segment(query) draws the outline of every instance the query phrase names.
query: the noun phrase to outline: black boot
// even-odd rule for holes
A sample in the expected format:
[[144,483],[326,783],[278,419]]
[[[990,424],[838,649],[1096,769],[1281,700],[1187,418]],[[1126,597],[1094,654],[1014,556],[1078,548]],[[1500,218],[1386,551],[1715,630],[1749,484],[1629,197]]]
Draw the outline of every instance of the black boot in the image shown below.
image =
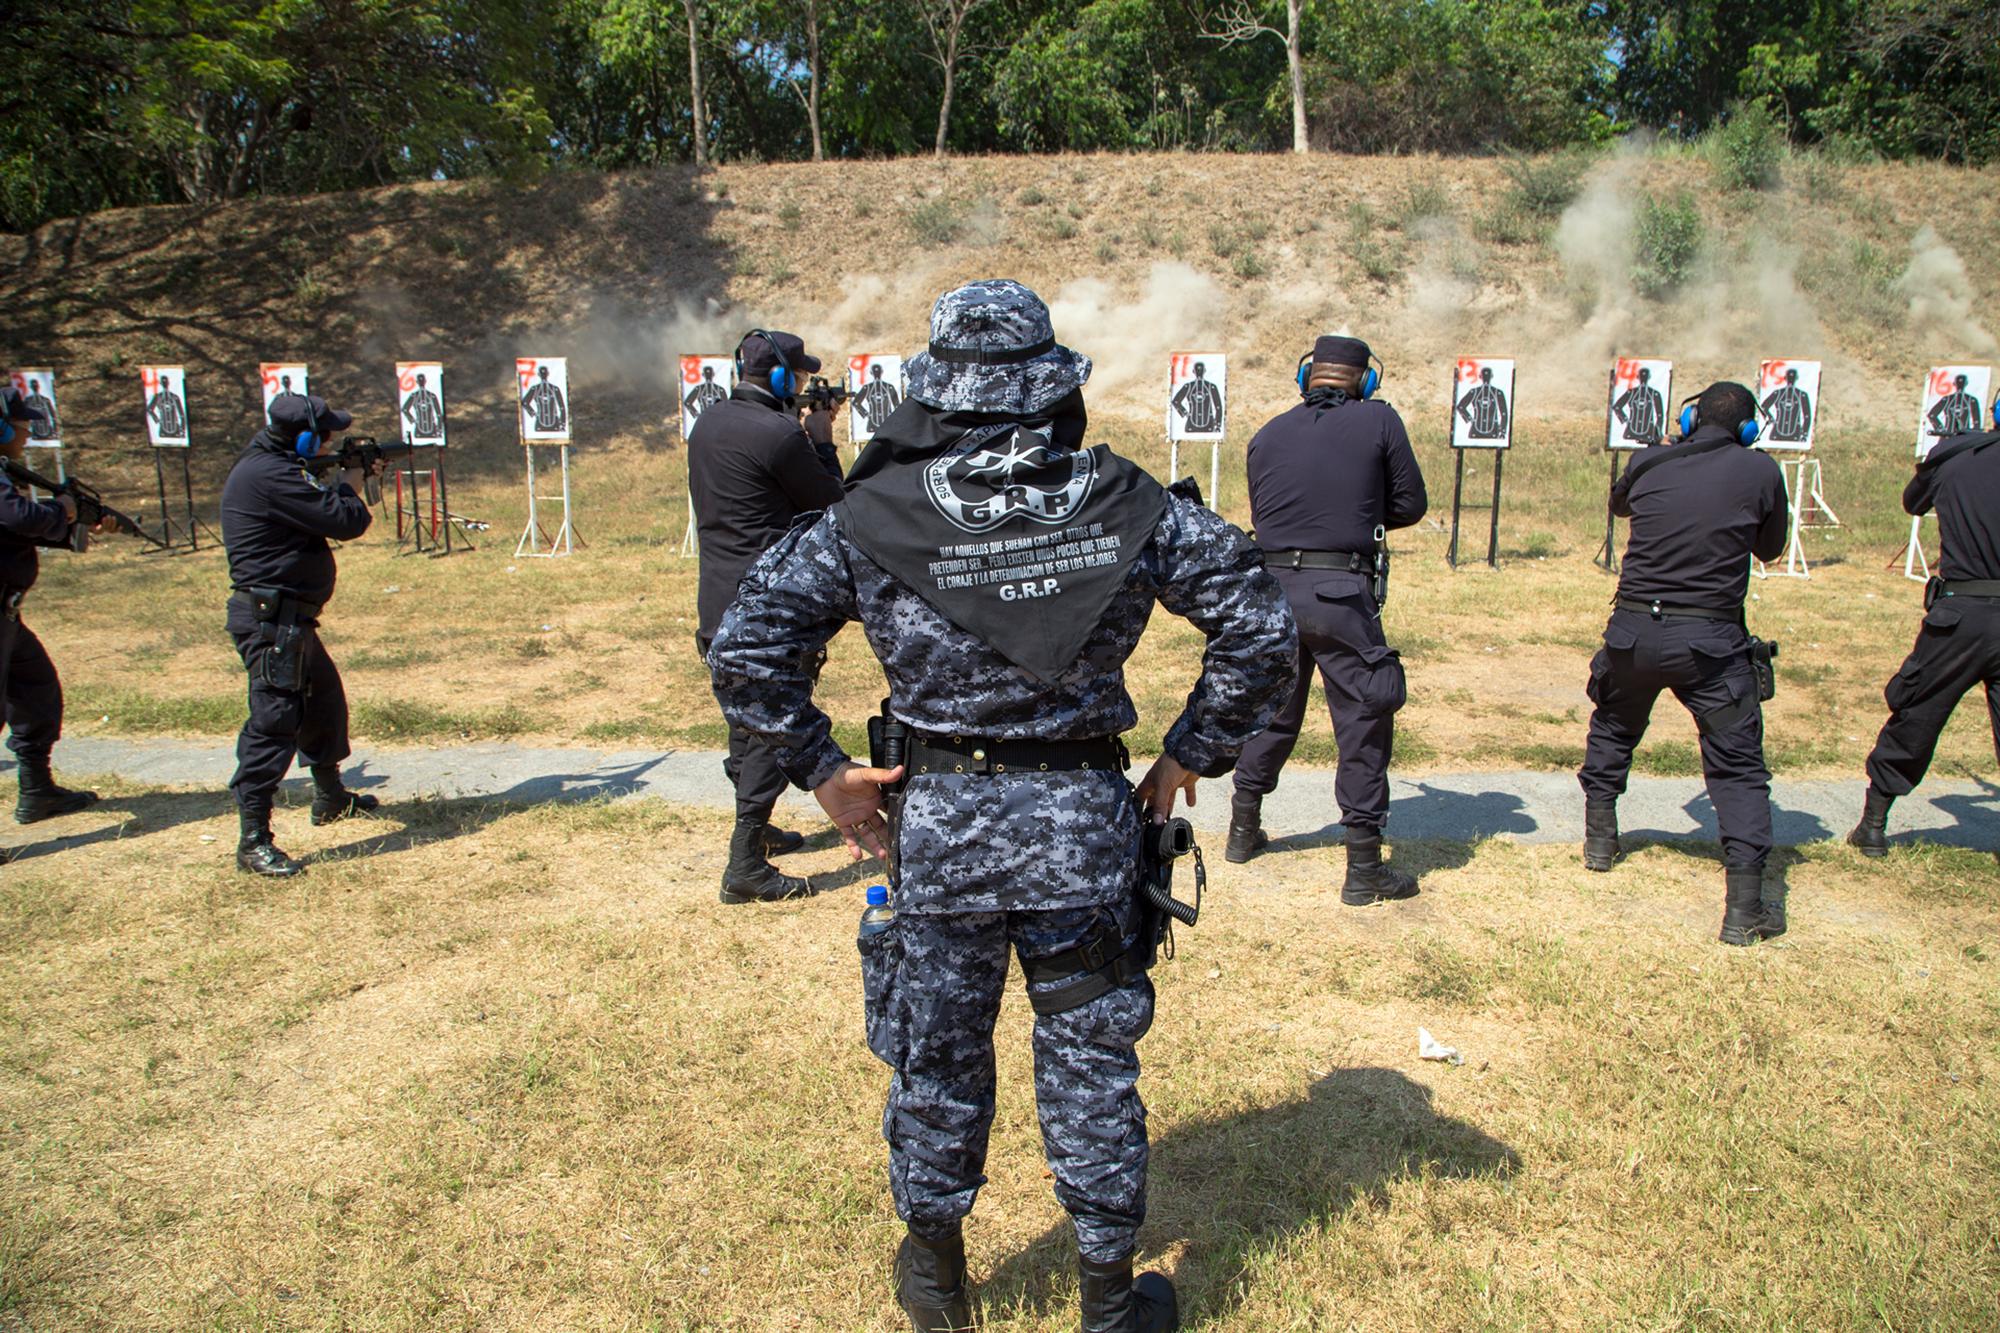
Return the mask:
[[738,815],[732,837],[729,863],[724,873],[719,897],[723,903],[736,904],[756,901],[767,902],[807,896],[814,892],[808,880],[783,874],[768,862],[765,853],[768,825],[768,816]]
[[1342,903],[1353,906],[1369,906],[1381,901],[1404,899],[1415,896],[1419,890],[1414,877],[1383,864],[1381,860],[1381,834],[1379,830],[1351,827],[1346,832],[1347,873],[1342,892]]
[[65,789],[54,782],[48,757],[30,758],[22,755],[18,760],[19,793],[14,815],[16,823],[29,824],[79,811],[93,804],[98,798],[96,792]]
[[1786,925],[1782,908],[1766,904],[1762,896],[1763,867],[1726,867],[1726,892],[1725,915],[1719,937],[1722,943],[1738,946],[1752,945],[1762,939],[1774,938],[1785,933]]
[[764,845],[764,852],[767,857],[792,853],[802,849],[806,840],[804,835],[794,831],[782,830],[772,826],[767,826]]
[[378,808],[380,802],[373,796],[347,790],[342,782],[338,764],[317,765],[311,769],[315,786],[315,795],[311,806],[310,821],[314,826],[324,826],[352,816],[369,814]]
[[1269,837],[1261,827],[1261,793],[1244,793],[1239,790],[1232,795],[1232,813],[1224,855],[1227,862],[1240,864],[1249,861],[1268,845]]
[[1583,852],[1583,865],[1590,871],[1609,871],[1621,852],[1615,802],[1586,801]]
[[910,1320],[914,1333],[953,1333],[974,1328],[965,1280],[966,1268],[962,1231],[955,1226],[947,1236],[929,1240],[912,1231],[906,1234],[897,1251],[892,1270],[898,1303]]
[[276,878],[293,877],[304,872],[305,866],[276,847],[269,829],[268,816],[245,811],[240,814],[241,831],[236,861],[239,868],[260,876]]
[[1864,809],[1860,821],[1847,838],[1849,844],[1859,849],[1866,857],[1879,858],[1887,855],[1888,849],[1886,822],[1894,797],[1880,792],[1871,784],[1866,792]]
[[1178,1300],[1172,1283],[1160,1273],[1146,1272],[1134,1278],[1131,1257],[1103,1264],[1080,1258],[1081,1333],[1171,1333],[1179,1328]]

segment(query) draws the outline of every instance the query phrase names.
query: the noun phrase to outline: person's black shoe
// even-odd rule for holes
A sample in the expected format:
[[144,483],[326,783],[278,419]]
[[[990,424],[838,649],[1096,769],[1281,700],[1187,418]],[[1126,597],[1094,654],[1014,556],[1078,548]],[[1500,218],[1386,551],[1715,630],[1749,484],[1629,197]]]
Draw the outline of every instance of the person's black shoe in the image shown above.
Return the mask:
[[1729,867],[1725,869],[1726,883],[1725,915],[1719,936],[1721,943],[1736,946],[1750,946],[1763,939],[1775,938],[1785,933],[1787,925],[1782,907],[1765,903],[1762,896],[1762,867],[1743,868]]
[[1344,905],[1367,906],[1383,901],[1407,899],[1419,893],[1415,877],[1381,863],[1381,835],[1379,831],[1350,828],[1346,835],[1347,872],[1341,895]]
[[1180,1327],[1177,1294],[1170,1280],[1156,1272],[1144,1272],[1135,1279],[1131,1257],[1103,1264],[1080,1258],[1081,1333],[1172,1333]]
[[812,895],[815,891],[808,879],[783,874],[768,862],[764,850],[767,838],[768,822],[765,818],[738,816],[732,837],[729,863],[723,875],[719,897],[724,904],[779,901]]
[[1583,864],[1588,871],[1610,871],[1621,852],[1615,802],[1586,802],[1583,850]]
[[263,877],[280,878],[292,877],[304,873],[305,866],[279,849],[268,839],[247,842],[240,843],[236,856],[237,865],[244,870]]
[[18,769],[19,792],[14,814],[15,822],[25,825],[77,812],[95,803],[99,797],[94,791],[65,789],[54,782],[48,759],[37,761],[22,759]]
[[1268,836],[1261,827],[1261,795],[1238,792],[1232,796],[1232,813],[1224,854],[1226,862],[1241,864],[1248,861],[1261,852],[1269,842]]
[[764,845],[764,852],[767,857],[797,852],[804,847],[806,840],[804,835],[798,832],[779,829],[774,826],[767,826]]
[[1859,821],[1846,840],[1868,857],[1879,858],[1887,855],[1888,849],[1886,822],[1894,797],[1880,792],[1871,784],[1866,792],[1864,810]]
[[310,821],[313,826],[324,826],[353,816],[369,814],[379,808],[379,800],[371,795],[349,791],[343,788],[335,792],[316,791],[310,813]]
[[913,1333],[958,1333],[975,1327],[965,1283],[966,1267],[962,1231],[955,1227],[946,1237],[927,1239],[912,1231],[906,1234],[896,1253],[892,1269],[898,1303],[910,1321]]

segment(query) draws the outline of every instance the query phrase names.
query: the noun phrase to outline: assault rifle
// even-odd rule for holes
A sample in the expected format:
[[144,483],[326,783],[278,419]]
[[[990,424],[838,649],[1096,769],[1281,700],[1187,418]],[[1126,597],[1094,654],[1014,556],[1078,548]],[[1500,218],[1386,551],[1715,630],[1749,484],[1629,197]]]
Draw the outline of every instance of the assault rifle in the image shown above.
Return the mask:
[[317,474],[332,470],[361,469],[364,474],[364,498],[370,506],[381,503],[381,486],[379,481],[385,462],[411,457],[416,446],[404,441],[378,442],[373,436],[346,436],[337,451],[309,456],[301,460],[308,470]]
[[849,394],[845,384],[833,384],[826,377],[814,376],[810,378],[806,394],[808,408],[812,411],[831,410],[847,401]]
[[53,481],[9,458],[0,457],[0,468],[14,485],[32,487],[57,495],[68,495],[76,507],[76,520],[72,523],[67,544],[73,550],[80,552],[86,549],[90,530],[107,521],[115,531],[138,537],[154,546],[163,546],[161,542],[130,517],[104,503],[99,492],[72,477],[60,482]]

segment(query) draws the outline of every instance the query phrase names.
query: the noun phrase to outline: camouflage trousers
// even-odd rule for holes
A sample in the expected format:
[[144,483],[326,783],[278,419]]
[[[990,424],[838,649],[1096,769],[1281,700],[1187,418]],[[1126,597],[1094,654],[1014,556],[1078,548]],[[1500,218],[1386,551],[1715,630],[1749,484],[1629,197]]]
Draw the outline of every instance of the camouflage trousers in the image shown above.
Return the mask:
[[[1074,949],[1115,915],[1129,940],[1137,914],[1127,906],[955,914],[901,913],[888,931],[861,943],[870,1048],[894,1070],[884,1117],[893,1198],[900,1217],[921,1235],[945,1232],[972,1209],[983,1173],[995,1103],[993,1032],[1009,968],[1010,947],[1031,959]],[[1035,1017],[1033,1035],[1036,1096],[1044,1147],[1058,1199],[1072,1216],[1083,1256],[1107,1263],[1131,1254],[1144,1216],[1148,1146],[1136,1044],[1150,1026],[1155,1001],[1151,980],[1144,977],[1061,1014]]]

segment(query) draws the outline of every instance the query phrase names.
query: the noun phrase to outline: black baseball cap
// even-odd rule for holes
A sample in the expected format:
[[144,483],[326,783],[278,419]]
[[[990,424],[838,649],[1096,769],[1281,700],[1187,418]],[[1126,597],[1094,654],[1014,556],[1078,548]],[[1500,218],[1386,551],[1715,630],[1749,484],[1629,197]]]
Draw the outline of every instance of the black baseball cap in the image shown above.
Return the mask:
[[747,335],[741,346],[743,373],[751,375],[764,375],[779,367],[779,360],[769,340],[774,340],[791,371],[809,374],[818,373],[822,367],[820,359],[808,354],[802,339],[793,334],[780,331],[758,332]]
[[1371,354],[1369,346],[1361,339],[1335,335],[1322,335],[1316,339],[1311,360],[1316,364],[1347,366],[1363,368],[1367,367]]
[[45,414],[38,409],[29,406],[18,389],[9,388],[4,394],[6,419],[10,421],[32,423],[46,420]]
[[348,429],[353,423],[352,414],[330,407],[324,399],[316,395],[280,394],[272,400],[268,410],[274,428],[294,436],[312,428],[322,436]]

